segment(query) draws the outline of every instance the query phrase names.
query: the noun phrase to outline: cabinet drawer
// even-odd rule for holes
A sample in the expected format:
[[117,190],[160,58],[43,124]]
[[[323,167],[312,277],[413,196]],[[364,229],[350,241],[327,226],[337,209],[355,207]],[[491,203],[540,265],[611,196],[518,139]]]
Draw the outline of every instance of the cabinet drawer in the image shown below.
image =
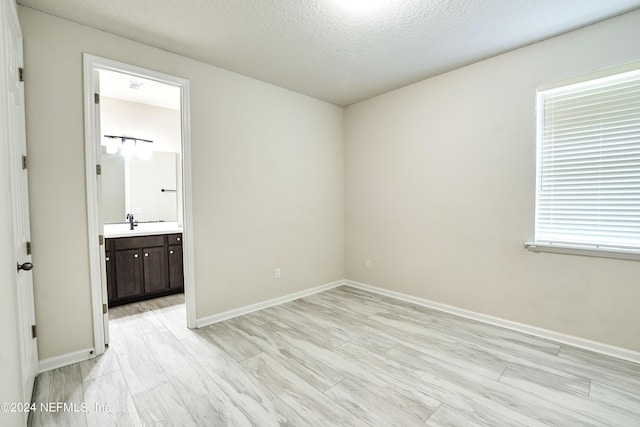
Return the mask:
[[150,247],[163,246],[165,241],[165,235],[155,235],[153,236],[147,236],[131,237],[119,238],[115,239],[115,250],[135,249],[137,248]]
[[176,233],[178,234],[173,234],[167,235],[169,245],[181,245],[182,243],[182,234],[180,233]]

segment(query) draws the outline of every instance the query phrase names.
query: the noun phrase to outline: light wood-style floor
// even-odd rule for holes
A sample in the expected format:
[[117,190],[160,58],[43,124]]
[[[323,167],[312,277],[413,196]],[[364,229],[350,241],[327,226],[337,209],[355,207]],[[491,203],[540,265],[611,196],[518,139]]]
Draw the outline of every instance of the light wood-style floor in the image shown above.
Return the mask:
[[[351,288],[342,287],[193,331],[185,329],[183,296],[175,296],[111,309],[111,346],[102,357],[41,374],[37,380],[36,401],[85,404],[88,412],[33,413],[32,426],[124,426],[129,425],[170,426],[267,426],[280,425],[303,426],[349,425],[402,426],[512,426],[519,425],[598,426],[640,426],[640,366]],[[110,412],[98,410],[109,404]]]

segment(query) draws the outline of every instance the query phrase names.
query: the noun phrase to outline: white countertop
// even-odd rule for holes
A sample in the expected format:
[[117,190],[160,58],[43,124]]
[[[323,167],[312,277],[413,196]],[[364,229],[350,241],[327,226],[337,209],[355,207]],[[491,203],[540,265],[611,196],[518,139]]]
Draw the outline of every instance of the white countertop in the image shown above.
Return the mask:
[[138,236],[182,233],[182,227],[179,226],[177,222],[150,222],[146,223],[140,223],[134,227],[134,230],[130,230],[130,226],[128,223],[116,224],[104,224],[104,234],[105,238],[132,237]]

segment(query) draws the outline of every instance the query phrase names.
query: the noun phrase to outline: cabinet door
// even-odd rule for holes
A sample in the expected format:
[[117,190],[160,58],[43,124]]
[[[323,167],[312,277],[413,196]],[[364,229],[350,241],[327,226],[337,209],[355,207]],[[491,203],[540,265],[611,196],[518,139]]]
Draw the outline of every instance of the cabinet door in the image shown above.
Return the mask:
[[[107,250],[105,253],[106,270],[106,274],[108,297],[108,301],[110,302],[116,299],[115,279],[113,275],[114,271],[114,262],[111,251]],[[109,248],[109,244],[107,243],[106,247]]]
[[182,245],[174,245],[169,247],[168,254],[169,280],[169,288],[173,289],[182,288],[184,284],[183,273],[183,262]]
[[154,247],[152,248],[146,248],[142,249],[143,255],[144,283],[144,292],[149,293],[167,290],[167,274],[166,251],[165,247]]
[[115,251],[116,299],[141,295],[143,291],[141,286],[142,280],[142,272],[140,258],[141,251],[136,249],[128,250]]

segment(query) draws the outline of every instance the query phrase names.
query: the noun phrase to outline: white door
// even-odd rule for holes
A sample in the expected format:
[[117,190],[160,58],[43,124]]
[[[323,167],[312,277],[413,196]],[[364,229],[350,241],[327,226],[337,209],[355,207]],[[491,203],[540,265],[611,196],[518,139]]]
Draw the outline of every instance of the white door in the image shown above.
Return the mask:
[[24,89],[20,71],[23,67],[22,48],[22,35],[13,1],[1,0],[2,18],[2,45],[1,49],[3,98],[1,102],[5,103],[3,110],[6,126],[3,135],[8,145],[7,161],[10,177],[11,191],[10,189],[13,239],[15,252],[17,283],[17,306],[21,361],[24,401],[30,401],[35,377],[38,371],[37,342],[35,335],[35,319],[33,285],[31,269],[29,212],[27,172],[24,101]]

